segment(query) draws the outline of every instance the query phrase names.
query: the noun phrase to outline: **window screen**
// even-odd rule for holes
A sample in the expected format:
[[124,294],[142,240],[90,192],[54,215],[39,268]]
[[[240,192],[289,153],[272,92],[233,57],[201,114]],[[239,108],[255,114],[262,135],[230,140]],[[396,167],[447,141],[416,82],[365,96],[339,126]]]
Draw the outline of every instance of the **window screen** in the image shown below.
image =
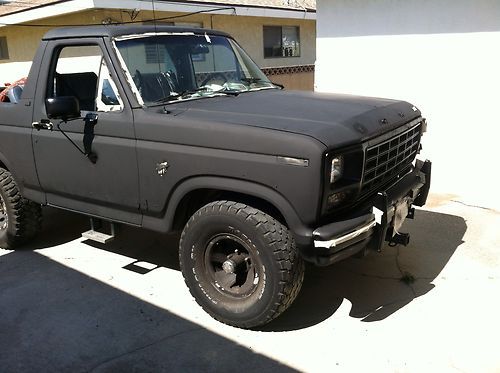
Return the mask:
[[264,58],[281,57],[296,57],[300,56],[300,30],[298,26],[264,26],[263,32],[264,36]]

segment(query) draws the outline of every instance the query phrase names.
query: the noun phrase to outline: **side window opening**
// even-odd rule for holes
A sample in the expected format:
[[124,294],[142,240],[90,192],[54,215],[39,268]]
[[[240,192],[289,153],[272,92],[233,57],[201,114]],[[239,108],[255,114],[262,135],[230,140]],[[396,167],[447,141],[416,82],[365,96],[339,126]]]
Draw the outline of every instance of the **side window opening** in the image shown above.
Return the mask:
[[120,111],[123,109],[123,104],[117,88],[115,83],[111,77],[106,62],[102,57],[99,77],[99,81],[96,99],[97,107],[97,111],[101,112]]
[[116,85],[111,77],[100,47],[96,46],[69,46],[61,49],[58,57],[57,62],[53,76],[52,84],[49,90],[49,97],[73,96],[77,98],[82,111],[95,111],[102,112],[121,111],[123,108],[123,103],[119,95]]

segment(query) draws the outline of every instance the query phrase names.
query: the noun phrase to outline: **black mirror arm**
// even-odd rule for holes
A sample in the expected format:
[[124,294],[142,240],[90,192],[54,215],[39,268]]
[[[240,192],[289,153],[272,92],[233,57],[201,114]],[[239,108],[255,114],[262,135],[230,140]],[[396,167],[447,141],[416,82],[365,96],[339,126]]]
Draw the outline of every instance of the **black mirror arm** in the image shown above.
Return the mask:
[[[97,155],[93,152],[91,150],[87,152],[83,150],[69,137],[61,127],[62,124],[71,121],[79,119],[88,119],[87,118],[83,118],[79,117],[81,118],[74,118],[67,120],[61,120],[57,125],[58,130],[63,134],[66,138],[80,153],[86,157],[94,164],[97,162]],[[92,123],[94,126],[97,121],[97,118],[95,118],[95,123]]]
[[[87,154],[70,138],[61,127],[61,124],[69,122],[66,120],[61,120],[57,125],[58,130],[63,134],[66,138],[82,155],[87,156]],[[75,119],[77,119],[76,117]]]

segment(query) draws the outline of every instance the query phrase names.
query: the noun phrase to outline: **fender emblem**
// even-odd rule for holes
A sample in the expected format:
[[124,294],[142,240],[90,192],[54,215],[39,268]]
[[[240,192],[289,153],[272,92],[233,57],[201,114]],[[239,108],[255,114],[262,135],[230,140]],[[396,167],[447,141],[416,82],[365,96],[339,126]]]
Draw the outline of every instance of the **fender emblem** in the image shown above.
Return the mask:
[[163,177],[166,173],[168,169],[169,165],[168,162],[164,161],[165,162],[158,163],[156,166],[156,170],[159,176]]

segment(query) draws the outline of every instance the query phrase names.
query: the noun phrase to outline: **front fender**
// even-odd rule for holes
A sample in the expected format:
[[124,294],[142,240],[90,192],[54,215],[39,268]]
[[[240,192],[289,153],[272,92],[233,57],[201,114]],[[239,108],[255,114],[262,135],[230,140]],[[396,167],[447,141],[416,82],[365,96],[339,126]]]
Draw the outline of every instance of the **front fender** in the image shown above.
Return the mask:
[[13,174],[12,170],[13,171],[9,161],[8,160],[2,152],[0,150],[0,166],[4,165],[2,166],[4,167],[8,170]]
[[169,199],[165,215],[161,218],[144,216],[143,225],[146,228],[165,233],[171,231],[173,226],[176,210],[184,196],[195,190],[202,189],[213,189],[228,192],[233,192],[243,194],[264,200],[271,204],[278,209],[285,219],[290,229],[296,238],[302,240],[306,237],[312,238],[312,231],[304,225],[295,209],[287,199],[275,190],[266,186],[248,181],[221,177],[205,176],[207,177],[194,177],[186,180],[177,186]]

